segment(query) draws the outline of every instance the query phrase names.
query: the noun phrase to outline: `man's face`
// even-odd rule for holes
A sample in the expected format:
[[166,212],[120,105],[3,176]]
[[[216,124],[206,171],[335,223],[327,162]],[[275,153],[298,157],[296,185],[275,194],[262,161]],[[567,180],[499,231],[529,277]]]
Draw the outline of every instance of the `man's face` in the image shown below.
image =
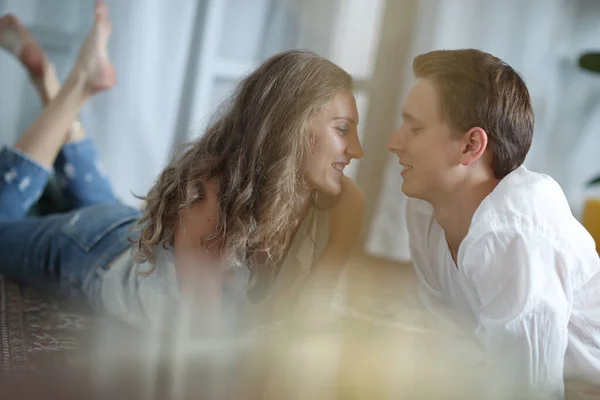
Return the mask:
[[457,139],[447,123],[443,122],[439,96],[432,82],[426,79],[418,79],[411,89],[405,101],[402,112],[403,123],[392,135],[388,144],[388,149],[399,157],[399,162],[403,168],[401,174],[403,178],[402,190],[407,196],[421,199],[432,202],[444,197],[460,178],[460,159],[462,147],[461,140]]

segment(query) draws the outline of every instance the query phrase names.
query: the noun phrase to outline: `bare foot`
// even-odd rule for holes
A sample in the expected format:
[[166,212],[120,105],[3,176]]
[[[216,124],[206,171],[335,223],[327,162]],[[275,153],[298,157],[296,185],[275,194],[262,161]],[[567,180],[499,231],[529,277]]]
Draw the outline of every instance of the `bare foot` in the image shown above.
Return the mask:
[[0,46],[14,55],[18,58],[32,75],[37,75],[41,74],[43,67],[43,53],[30,33],[18,19],[14,14],[8,14],[0,18]]
[[54,67],[47,59],[32,35],[19,20],[17,17],[11,14],[0,17],[0,47],[6,50],[18,58],[29,73],[32,80],[36,86],[45,104],[59,92],[60,86]]
[[109,59],[107,45],[112,29],[109,17],[108,8],[103,1],[97,1],[95,7],[95,20],[94,25],[85,40],[81,48],[74,70],[83,77],[88,88],[93,93],[108,89],[115,85],[116,81],[116,73]]

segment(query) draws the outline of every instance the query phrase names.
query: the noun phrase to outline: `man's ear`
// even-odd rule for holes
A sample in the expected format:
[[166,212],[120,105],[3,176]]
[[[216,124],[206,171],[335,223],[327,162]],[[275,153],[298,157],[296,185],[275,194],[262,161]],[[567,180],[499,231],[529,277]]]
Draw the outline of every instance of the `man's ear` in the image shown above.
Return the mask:
[[460,161],[463,166],[467,166],[481,158],[487,149],[488,139],[487,131],[479,127],[473,127],[463,135],[461,139],[462,145],[462,151]]

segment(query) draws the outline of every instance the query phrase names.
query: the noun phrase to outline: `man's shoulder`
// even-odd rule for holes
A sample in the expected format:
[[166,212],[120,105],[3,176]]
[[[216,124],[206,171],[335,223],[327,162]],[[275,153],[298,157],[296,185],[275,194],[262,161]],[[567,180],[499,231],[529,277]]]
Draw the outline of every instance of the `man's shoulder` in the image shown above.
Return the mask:
[[528,243],[527,247],[534,248],[541,243],[559,253],[568,254],[589,252],[592,241],[591,236],[573,215],[566,197],[557,182],[549,176],[533,172],[521,168],[513,175],[509,174],[483,202],[473,217],[468,235],[464,242],[466,247],[481,247],[482,241],[487,241],[489,245],[496,241],[522,241]]
[[530,171],[521,167],[502,179],[492,193],[482,201],[472,220],[472,226],[485,230],[510,230],[516,227],[518,231],[558,229],[565,223],[571,223],[574,219],[568,202],[559,184],[550,176]]
[[[533,202],[536,205],[541,205],[542,200],[556,200],[551,203],[559,206],[568,208],[568,204],[562,188],[553,178],[548,175],[531,171],[522,166],[509,174],[500,181],[494,191],[490,194],[489,198],[494,205],[503,207],[515,205],[521,205],[526,206]],[[557,199],[561,203],[556,203]]]

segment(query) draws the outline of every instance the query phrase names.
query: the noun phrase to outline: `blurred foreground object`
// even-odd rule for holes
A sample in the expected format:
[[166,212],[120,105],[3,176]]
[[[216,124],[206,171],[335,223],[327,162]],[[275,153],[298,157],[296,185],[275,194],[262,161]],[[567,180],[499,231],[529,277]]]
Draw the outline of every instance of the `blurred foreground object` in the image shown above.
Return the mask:
[[600,198],[593,197],[589,198],[585,201],[583,215],[583,225],[589,232],[592,236],[595,242],[596,246],[596,250],[600,253]]

